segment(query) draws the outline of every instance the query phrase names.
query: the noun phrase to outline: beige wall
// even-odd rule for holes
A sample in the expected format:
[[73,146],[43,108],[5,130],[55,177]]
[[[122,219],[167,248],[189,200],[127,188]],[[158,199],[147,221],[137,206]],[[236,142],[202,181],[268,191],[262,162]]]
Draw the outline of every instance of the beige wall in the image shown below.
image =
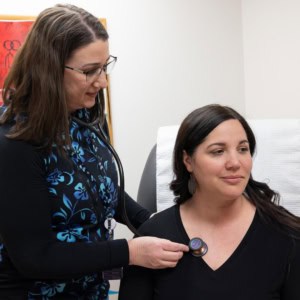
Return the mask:
[[[157,130],[160,126],[180,123],[184,116],[193,109],[208,103],[216,102],[233,106],[249,118],[300,117],[300,87],[298,83],[300,76],[300,2],[295,0],[127,0],[91,0],[73,1],[69,2],[86,8],[97,16],[106,18],[110,39],[111,54],[118,56],[118,62],[111,77],[111,94],[114,143],[124,165],[126,190],[135,198],[139,181],[148,154],[156,139]],[[12,14],[35,15],[41,10],[60,2],[49,0],[31,0],[30,5],[22,0],[1,2],[1,14]],[[123,226],[119,226],[116,237],[131,236]]]
[[268,118],[272,117],[283,118],[300,118],[300,53],[300,1],[296,0],[242,0],[242,7],[243,33],[243,38],[245,78],[245,102],[247,115],[252,118]]

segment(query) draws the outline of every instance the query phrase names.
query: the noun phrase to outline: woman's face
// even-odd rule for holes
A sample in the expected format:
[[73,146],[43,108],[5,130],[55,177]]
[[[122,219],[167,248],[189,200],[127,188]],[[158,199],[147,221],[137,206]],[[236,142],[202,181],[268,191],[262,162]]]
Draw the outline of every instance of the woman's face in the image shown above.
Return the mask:
[[[107,87],[107,81],[105,72],[102,71],[100,77],[99,75],[93,76],[88,76],[75,70],[65,68],[64,77],[64,85],[66,92],[68,110],[71,112],[83,108],[90,108],[94,106],[95,102],[95,98],[99,90]],[[108,41],[98,40],[76,50],[71,57],[71,58],[66,61],[65,66],[83,71],[92,71],[105,65],[109,57],[109,52]]]
[[249,144],[246,133],[240,122],[232,119],[223,122],[214,129],[196,149],[191,157],[184,153],[184,163],[188,171],[192,173],[196,179],[197,185],[196,193],[208,197],[231,199],[235,199],[242,195],[248,182],[252,167],[252,158],[250,153]]

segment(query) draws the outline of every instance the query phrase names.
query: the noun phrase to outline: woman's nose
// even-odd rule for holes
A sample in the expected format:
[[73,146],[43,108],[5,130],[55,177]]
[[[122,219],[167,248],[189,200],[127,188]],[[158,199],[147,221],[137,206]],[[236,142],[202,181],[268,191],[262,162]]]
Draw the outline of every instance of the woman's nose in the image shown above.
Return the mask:
[[236,169],[240,168],[240,161],[237,154],[229,154],[227,158],[226,164],[226,168],[231,169]]
[[93,83],[94,86],[98,88],[105,89],[103,88],[107,88],[108,84],[108,82],[105,72],[101,72],[101,73],[96,79]]

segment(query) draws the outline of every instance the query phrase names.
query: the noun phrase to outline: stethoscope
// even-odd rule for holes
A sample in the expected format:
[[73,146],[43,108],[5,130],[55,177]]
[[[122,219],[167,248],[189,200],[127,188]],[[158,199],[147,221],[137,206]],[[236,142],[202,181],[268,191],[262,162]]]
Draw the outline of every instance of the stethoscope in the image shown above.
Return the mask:
[[208,247],[206,243],[200,238],[199,237],[195,237],[190,240],[189,245],[188,245],[192,255],[196,257],[200,257],[204,256],[207,252],[208,251]]
[[[119,187],[118,200],[121,205],[121,213],[123,220],[129,229],[137,236],[141,236],[137,229],[133,226],[128,217],[126,211],[125,195],[124,180],[124,173],[122,164],[120,159],[117,153],[114,148],[111,144],[101,125],[104,122],[101,120],[100,105],[100,98],[98,93],[96,98],[97,112],[97,117],[91,122],[85,122],[78,118],[74,116],[71,117],[75,122],[82,126],[87,128],[97,136],[105,145],[108,149],[112,155],[116,163],[119,179]],[[114,228],[117,222],[112,218],[108,218],[110,219],[105,220],[104,224],[107,229],[113,233]]]
[[[126,211],[125,195],[124,180],[124,173],[122,164],[120,159],[117,153],[114,148],[111,144],[101,125],[102,121],[101,119],[100,106],[100,98],[98,93],[96,98],[97,110],[97,116],[94,121],[87,123],[76,117],[72,116],[73,120],[80,125],[87,128],[95,134],[105,145],[111,153],[115,160],[119,177],[119,200],[121,204],[121,214],[124,221],[128,227],[136,237],[142,236],[141,235],[138,230],[133,226],[128,217]],[[207,252],[208,248],[207,244],[199,237],[196,237],[191,239],[188,245],[192,255],[196,257],[200,257],[204,256]],[[116,221],[112,218],[105,220],[104,224],[107,229],[113,231],[116,224]]]

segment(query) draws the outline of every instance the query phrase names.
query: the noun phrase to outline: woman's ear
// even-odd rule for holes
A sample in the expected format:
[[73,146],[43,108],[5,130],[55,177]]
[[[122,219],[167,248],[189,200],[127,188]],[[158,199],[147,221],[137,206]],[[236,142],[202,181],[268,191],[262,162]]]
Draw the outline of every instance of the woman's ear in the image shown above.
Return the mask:
[[187,171],[191,173],[193,171],[192,162],[192,157],[187,154],[185,150],[183,150],[183,162],[187,170]]

